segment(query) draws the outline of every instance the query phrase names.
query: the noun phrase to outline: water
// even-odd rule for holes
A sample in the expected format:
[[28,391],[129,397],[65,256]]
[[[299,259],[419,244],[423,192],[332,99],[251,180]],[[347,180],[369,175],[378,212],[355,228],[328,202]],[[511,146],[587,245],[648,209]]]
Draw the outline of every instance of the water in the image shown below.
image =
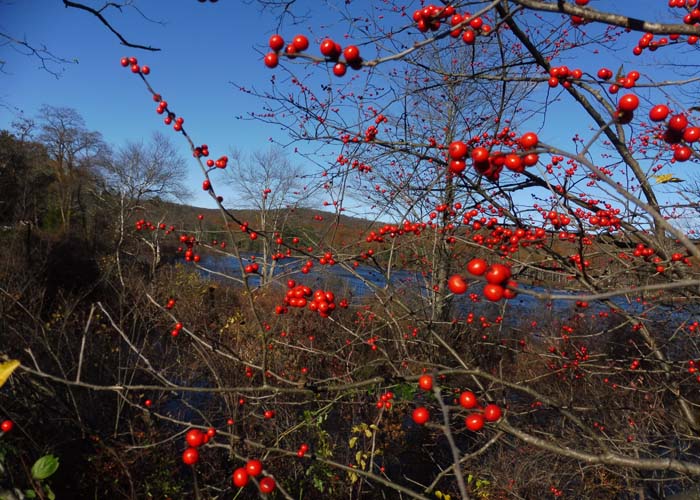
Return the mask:
[[[332,266],[315,264],[307,275],[299,271],[307,259],[287,258],[277,263],[274,274],[283,284],[290,278],[313,289],[332,289],[339,298],[371,298],[376,288],[385,289],[390,285],[396,295],[403,296],[411,294],[417,297],[427,297],[429,278],[418,272],[405,270],[392,270],[389,281],[382,271],[368,265],[361,265],[354,269],[354,273],[338,264]],[[521,284],[519,288],[522,292],[516,298],[495,303],[483,300],[475,302],[470,299],[470,293],[481,295],[482,283],[473,283],[465,294],[453,298],[454,315],[459,318],[471,313],[477,316],[483,315],[492,319],[503,313],[505,324],[514,324],[524,318],[531,317],[533,312],[545,311],[551,317],[563,318],[584,310],[575,307],[577,292]],[[697,320],[700,316],[700,303],[690,303],[679,306],[669,305],[657,305],[649,314],[648,320],[670,318],[676,321]],[[234,257],[225,257],[214,255],[204,255],[199,263],[202,267],[240,279],[241,263]],[[643,314],[648,307],[635,300],[629,300],[623,296],[610,298],[615,307],[635,315]],[[588,315],[610,313],[610,307],[600,301],[594,301],[584,311]],[[546,300],[527,293],[567,295],[572,299]],[[260,286],[260,275],[251,275],[248,280],[251,286]],[[254,254],[246,254],[241,257],[243,266],[253,262]],[[218,280],[229,281],[224,278],[202,270],[202,275]]]

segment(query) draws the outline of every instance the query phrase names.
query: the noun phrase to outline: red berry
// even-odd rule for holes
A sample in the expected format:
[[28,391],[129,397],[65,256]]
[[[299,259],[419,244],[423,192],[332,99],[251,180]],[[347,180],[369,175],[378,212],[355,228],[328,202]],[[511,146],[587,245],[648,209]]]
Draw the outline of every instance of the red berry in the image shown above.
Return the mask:
[[419,407],[414,410],[412,414],[412,418],[415,423],[419,425],[423,425],[428,421],[430,417],[429,412],[425,407]]
[[449,146],[448,151],[449,157],[454,160],[460,160],[466,157],[468,149],[466,144],[461,141],[453,141]]
[[607,68],[600,68],[597,74],[600,79],[606,80],[610,79],[613,75],[613,71]]
[[356,63],[360,61],[360,55],[359,48],[354,45],[350,45],[345,48],[343,52],[344,57],[348,64],[352,64]]
[[670,112],[669,108],[665,105],[655,105],[649,112],[649,116],[650,120],[657,122],[665,120]]
[[700,140],[700,127],[687,127],[683,133],[683,140],[689,143],[695,142]]
[[488,283],[483,290],[483,294],[486,299],[490,301],[496,302],[502,299],[504,295],[504,290],[502,286],[497,284]]
[[346,74],[347,68],[346,64],[342,63],[343,62],[339,62],[334,65],[333,70],[334,75],[338,77],[342,77]]
[[623,111],[632,112],[638,108],[639,104],[639,99],[636,95],[632,94],[624,94],[618,102],[618,109]]
[[462,294],[466,292],[467,288],[467,284],[462,276],[455,274],[449,278],[448,283],[448,287],[451,292],[455,294]]
[[265,477],[260,480],[259,485],[260,492],[266,494],[270,493],[275,490],[276,485],[274,479],[270,477]]
[[297,52],[300,52],[306,50],[309,46],[309,42],[306,36],[302,35],[296,35],[292,41],[292,45]]
[[488,265],[485,260],[478,258],[474,258],[468,263],[467,268],[468,272],[473,275],[478,276],[483,275],[488,267]]
[[201,430],[197,429],[192,429],[187,432],[186,436],[186,440],[187,444],[191,447],[196,448],[200,446],[204,443],[204,434]]
[[284,41],[283,39],[280,35],[276,34],[270,37],[269,42],[269,46],[272,50],[276,52],[280,50],[284,47]]
[[480,414],[475,413],[471,414],[465,418],[465,424],[468,429],[472,431],[478,431],[482,429],[484,425],[484,417]]
[[329,39],[324,39],[320,45],[320,51],[324,57],[335,58],[339,55],[336,51],[336,44],[333,40]]
[[248,461],[245,466],[246,471],[250,476],[257,477],[262,471],[263,466],[261,461],[256,459]]
[[6,433],[10,432],[13,428],[14,424],[12,420],[7,419],[1,422],[0,425],[0,430],[2,430],[2,432]]
[[678,146],[674,151],[674,159],[679,162],[684,162],[688,160],[692,155],[692,151],[689,147],[685,146]]
[[265,55],[264,60],[264,64],[269,68],[274,68],[278,65],[279,61],[278,55],[274,52],[270,52]]
[[538,144],[539,140],[537,135],[533,132],[527,132],[520,138],[519,143],[522,148],[526,150],[534,148]]
[[502,284],[506,281],[511,277],[511,273],[510,269],[506,266],[502,264],[492,264],[485,273],[485,277],[488,283],[498,285]]
[[477,147],[472,150],[471,156],[473,161],[477,163],[487,161],[489,156],[489,152],[486,148],[482,147]]
[[463,160],[451,160],[449,163],[449,170],[452,174],[457,175],[463,172],[466,168],[466,162]]
[[669,130],[676,132],[682,132],[688,124],[688,121],[686,116],[682,114],[676,114],[669,119],[668,126]]
[[432,376],[428,375],[424,375],[419,378],[419,379],[418,383],[421,389],[428,391],[432,389],[433,385],[433,381]]
[[183,452],[182,457],[182,461],[187,465],[194,465],[199,459],[199,454],[196,448],[190,447]]
[[461,393],[459,400],[461,406],[467,409],[471,409],[476,407],[478,405],[476,396],[473,392],[469,391],[465,391]]
[[241,488],[245,487],[248,483],[249,479],[249,475],[244,467],[239,467],[233,472],[232,477],[233,484],[237,487]]
[[494,422],[500,419],[502,415],[501,409],[498,405],[492,404],[488,404],[484,409],[484,417],[486,421],[490,422]]

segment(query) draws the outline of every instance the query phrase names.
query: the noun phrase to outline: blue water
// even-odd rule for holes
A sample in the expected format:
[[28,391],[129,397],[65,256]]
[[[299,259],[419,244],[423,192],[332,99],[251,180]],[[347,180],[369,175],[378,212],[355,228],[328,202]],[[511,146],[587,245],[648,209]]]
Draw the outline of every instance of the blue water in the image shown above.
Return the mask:
[[[417,297],[428,297],[426,279],[420,273],[406,270],[392,270],[389,281],[381,270],[365,264],[353,269],[355,274],[337,264],[333,266],[315,264],[307,275],[299,271],[306,259],[288,258],[278,262],[274,273],[283,287],[289,278],[314,289],[319,288],[332,290],[338,298],[371,298],[376,287],[382,289],[391,287],[396,294],[402,296],[411,294]],[[575,307],[577,293],[558,289],[549,289],[539,286],[519,285],[521,291],[515,299],[494,303],[483,300],[476,302],[470,300],[469,293],[474,292],[481,295],[482,283],[473,283],[465,294],[453,298],[453,312],[455,317],[459,318],[471,313],[485,316],[492,319],[502,313],[506,324],[513,324],[526,317],[531,317],[533,311],[544,312],[552,317],[564,317],[584,310]],[[679,306],[656,306],[648,319],[672,317],[676,320],[697,320],[700,316],[700,303],[692,303]],[[202,267],[239,278],[241,266],[237,258],[212,255],[203,255],[200,263]],[[642,314],[645,308],[643,303],[620,296],[609,299],[618,308],[632,314]],[[591,302],[584,312],[588,315],[610,312],[610,308],[601,302]],[[545,300],[526,293],[569,295],[572,299]],[[250,286],[259,286],[261,278],[255,274],[248,277]],[[244,266],[252,262],[252,254],[242,255]],[[202,270],[202,274],[218,280],[225,279]]]

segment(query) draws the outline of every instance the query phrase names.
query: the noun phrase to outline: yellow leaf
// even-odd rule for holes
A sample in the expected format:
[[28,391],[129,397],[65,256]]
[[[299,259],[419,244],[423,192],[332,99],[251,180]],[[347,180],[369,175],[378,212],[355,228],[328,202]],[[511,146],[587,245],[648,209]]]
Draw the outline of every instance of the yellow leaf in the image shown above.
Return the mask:
[[356,435],[349,440],[349,447],[350,449],[354,448],[358,440],[358,438]]
[[438,491],[435,492],[435,496],[439,499],[441,499],[443,496],[442,492],[438,490]]
[[667,173],[669,174],[665,174],[654,176],[655,179],[658,184],[665,183],[673,182],[674,183],[683,182],[683,180],[675,177],[674,178],[673,174]]
[[371,438],[372,437],[372,433],[369,429],[365,429],[365,435],[367,438]]
[[18,360],[10,360],[0,364],[0,387],[2,387],[16,368],[21,364]]

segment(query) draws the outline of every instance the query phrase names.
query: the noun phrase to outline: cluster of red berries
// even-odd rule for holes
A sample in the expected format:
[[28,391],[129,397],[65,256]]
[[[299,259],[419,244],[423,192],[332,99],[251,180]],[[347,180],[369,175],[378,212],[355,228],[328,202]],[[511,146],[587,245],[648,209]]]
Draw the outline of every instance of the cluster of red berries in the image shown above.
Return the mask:
[[563,66],[554,67],[550,68],[549,73],[550,77],[548,81],[549,88],[555,88],[560,84],[565,88],[569,88],[571,85],[573,80],[580,80],[583,74],[581,69],[576,69],[570,70],[567,66],[563,65]]
[[170,297],[166,303],[165,308],[169,310],[173,308],[174,307],[176,303],[176,299]]
[[[194,245],[198,243],[195,237],[182,234],[179,238],[180,242],[186,245],[187,249],[184,253],[184,257],[186,262],[193,262],[198,263],[201,259],[200,255],[194,252]],[[180,247],[178,250],[180,251]]]
[[182,461],[187,465],[193,465],[199,461],[199,453],[198,448],[207,443],[216,435],[216,431],[214,428],[210,428],[205,432],[195,428],[196,429],[190,429],[186,434],[185,438],[187,447],[182,455]]
[[[655,51],[660,47],[668,45],[671,42],[677,42],[680,38],[680,34],[671,34],[666,37],[662,37],[654,41],[654,34],[647,32],[640,39],[637,44],[633,49],[633,54],[638,56],[642,54],[644,50]],[[696,8],[686,14],[683,19],[684,24],[698,26],[700,23],[700,9]],[[689,35],[686,41],[690,45],[696,45],[699,39],[698,35]],[[669,5],[672,7],[678,5],[670,5],[672,3],[678,3],[677,0],[670,0]],[[680,3],[684,3],[685,0],[681,0]]]
[[[468,429],[472,431],[480,431],[484,426],[485,422],[496,422],[501,418],[502,412],[499,406],[495,404],[488,404],[483,407],[479,406],[476,395],[470,391],[463,391],[457,401],[464,409],[475,410],[465,418],[465,424]],[[430,419],[430,412],[424,407],[418,407],[413,412],[412,417],[414,422],[419,425],[425,424]],[[424,375],[419,378],[418,383],[419,387],[426,391],[432,390],[433,384],[433,378],[429,375]]]
[[331,313],[336,307],[334,294],[330,291],[316,290],[313,295],[313,299],[309,301],[308,308],[312,311],[318,312],[321,317],[325,318],[329,317]]
[[[270,37],[269,42],[269,46],[273,51],[265,55],[264,60],[265,65],[270,68],[273,68],[277,66],[279,62],[278,54],[285,44],[284,40],[280,35],[276,34]],[[302,35],[297,35],[291,44],[286,47],[285,52],[286,54],[291,55],[308,49],[309,43],[307,38]]]
[[[636,84],[640,77],[640,72],[633,70],[628,72],[626,76],[620,75],[609,87],[608,92],[615,95],[621,88],[630,89],[636,86]],[[612,71],[606,68],[601,68],[598,72],[598,76],[605,80],[609,80],[613,75]]]
[[157,229],[165,231],[166,236],[171,233],[175,230],[175,226],[168,227],[165,223],[161,223],[157,225],[151,222],[144,219],[140,219],[135,222],[135,230],[140,231],[147,229],[153,231]]
[[[487,282],[483,290],[484,297],[490,301],[498,301],[503,298],[510,299],[515,298],[518,294],[511,289],[517,287],[517,283],[511,280],[511,269],[505,265],[497,263],[489,266],[486,261],[480,258],[474,258],[468,263],[467,268],[468,272],[475,276],[484,276]],[[455,274],[448,279],[448,287],[451,292],[455,294],[462,294],[466,292],[467,288],[467,284],[464,278],[460,274]]]
[[181,322],[177,322],[174,326],[170,333],[172,337],[177,337],[182,329],[183,328],[183,324]]
[[[308,286],[302,285],[297,285],[294,280],[287,281],[288,290],[284,299],[285,305],[276,307],[276,314],[284,314],[288,312],[287,306],[292,307],[301,308],[308,307],[311,311],[318,312],[321,317],[325,318],[329,317],[332,311],[336,309],[335,296],[332,291],[317,290],[314,292]],[[348,306],[347,300],[344,299],[339,302],[338,306],[345,308]]]
[[[234,485],[239,488],[245,487],[249,482],[251,477],[258,477],[262,472],[263,466],[261,461],[254,459],[248,461],[244,467],[240,467],[235,470],[232,475],[232,480]],[[261,493],[268,494],[275,490],[276,484],[272,477],[264,477],[259,480],[258,486]]]
[[377,231],[371,231],[366,238],[366,243],[377,242],[381,243],[385,241],[384,236],[388,235],[391,239],[408,234],[420,235],[422,230],[427,227],[427,223],[412,223],[409,221],[404,221],[402,226],[391,224],[387,224],[383,226]]
[[258,234],[254,231],[249,228],[249,223],[246,221],[240,225],[240,228],[241,232],[247,233],[249,235],[249,239],[254,240],[258,239]]
[[477,33],[484,35],[488,35],[492,29],[490,25],[484,23],[483,18],[476,16],[473,18],[469,12],[461,13],[457,13],[454,7],[450,5],[444,6],[438,6],[430,4],[413,12],[412,18],[420,32],[436,31],[441,27],[442,23],[448,21],[451,27],[450,36],[457,39],[461,36],[463,41],[469,45],[474,44]]
[[309,446],[305,443],[302,443],[299,448],[297,452],[297,456],[302,459],[309,450]]
[[228,158],[225,154],[216,160],[208,159],[206,161],[206,165],[210,168],[217,167],[215,168],[220,168],[222,169],[227,167],[228,162]]
[[312,296],[313,292],[310,287],[303,285],[297,285],[294,280],[289,280],[287,284],[289,288],[284,299],[285,306],[281,306],[277,306],[276,311],[277,314],[283,314],[288,311],[286,306],[300,308],[305,308],[308,302],[308,298]]
[[361,173],[368,173],[372,172],[373,168],[372,166],[361,161],[357,159],[351,160],[342,154],[340,154],[337,158],[338,164],[342,166],[350,163],[351,168],[356,170]]
[[[327,38],[320,43],[320,52],[329,62],[335,62],[333,69],[333,75],[340,77],[345,75],[347,71],[347,65],[356,70],[362,67],[362,60],[359,49],[356,45],[349,45],[343,49],[341,45],[331,39]],[[344,61],[338,61],[342,53]]]
[[[485,147],[479,146],[470,150],[474,168],[477,172],[493,182],[497,181],[504,167],[516,173],[522,173],[526,167],[535,165],[540,160],[536,153],[519,154],[514,151],[510,153],[506,153],[499,151],[491,152]],[[460,175],[466,168],[466,158],[469,151],[468,145],[462,141],[454,141],[448,146],[449,170],[454,175]],[[539,142],[538,136],[533,132],[528,132],[512,143],[518,146],[522,151],[526,152],[534,148]],[[510,130],[505,134],[510,135]]]
[[[691,144],[700,140],[700,127],[694,126],[690,126],[687,116],[682,113],[674,114],[669,119],[670,109],[665,104],[660,104],[653,107],[649,113],[649,119],[654,122],[660,122],[664,121],[668,118],[665,131],[662,137],[663,140],[670,145],[674,152],[673,159],[679,162],[687,161],[692,155],[692,150],[687,144]],[[684,141],[686,144],[680,144]]]
[[[483,19],[478,16],[472,17],[469,12],[462,13],[464,14],[456,13],[450,16],[449,22],[452,27],[449,35],[454,38],[458,38],[461,36],[462,41],[468,45],[473,45],[475,42],[477,34],[488,35],[492,29],[490,25],[484,23]],[[469,22],[465,24],[466,20]]]
[[126,67],[130,67],[132,72],[136,74],[140,74],[147,75],[150,73],[150,69],[147,65],[139,66],[137,58],[133,57],[122,57],[120,61],[121,66]]
[[417,28],[422,32],[432,31],[436,31],[441,27],[442,22],[454,15],[456,12],[454,7],[449,5],[443,7],[430,4],[413,12],[412,18],[416,24]]
[[394,398],[394,394],[391,392],[386,392],[381,394],[379,399],[376,404],[376,408],[380,409],[384,408],[388,410],[392,407],[392,399]]
[[254,263],[249,264],[244,267],[244,272],[247,274],[254,274],[258,272],[259,270],[259,264],[256,262],[252,262]]
[[164,122],[165,125],[170,125],[174,122],[173,129],[178,132],[183,131],[184,117],[176,117],[175,113],[171,112],[168,108],[168,102],[162,99],[160,94],[153,94],[153,100],[158,103],[156,110],[157,114],[161,115],[167,112]]
[[571,220],[568,215],[559,213],[554,211],[550,211],[546,213],[545,220],[551,223],[553,227],[557,229],[563,227],[570,225]]
[[[700,361],[696,362],[695,360],[689,360],[688,363],[688,367],[687,369],[688,373],[692,375],[697,373],[698,369],[697,365],[700,365]],[[700,375],[696,375],[696,381],[700,383]]]
[[[359,49],[356,45],[350,45],[343,49],[340,44],[327,37],[320,44],[320,51],[327,61],[334,62],[333,72],[335,76],[341,77],[346,74],[348,65],[354,69],[359,69],[362,65],[362,60]],[[264,64],[269,68],[275,68],[279,63],[279,53],[284,47],[286,56],[292,59],[295,54],[308,50],[309,44],[308,38],[303,35],[298,35],[293,38],[292,43],[286,46],[283,38],[276,33],[269,38],[269,47],[273,50],[264,56]],[[339,60],[342,54],[343,60]]]
[[588,218],[589,223],[594,226],[604,227],[611,229],[619,229],[622,220],[618,216],[621,210],[617,209],[602,209],[597,211]]

